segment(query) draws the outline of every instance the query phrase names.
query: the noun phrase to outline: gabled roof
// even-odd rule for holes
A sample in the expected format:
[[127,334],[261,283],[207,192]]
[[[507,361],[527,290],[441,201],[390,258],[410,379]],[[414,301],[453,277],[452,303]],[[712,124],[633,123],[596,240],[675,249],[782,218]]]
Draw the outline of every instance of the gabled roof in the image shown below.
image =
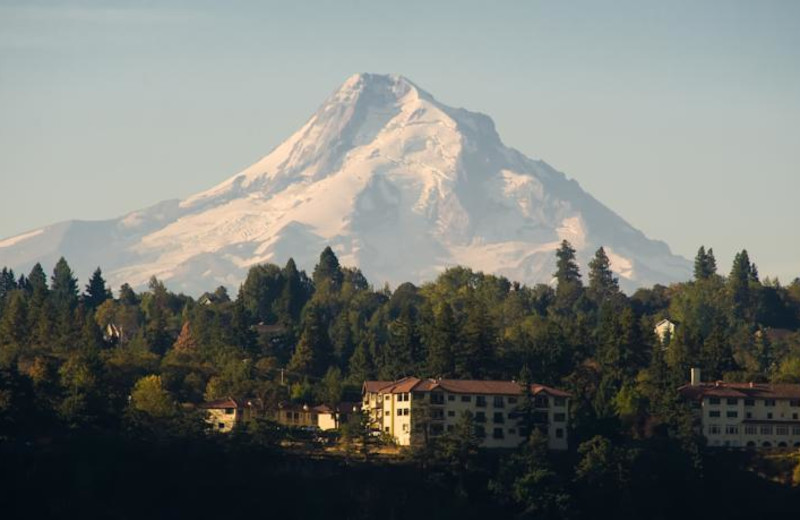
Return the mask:
[[703,397],[740,398],[785,399],[800,399],[800,384],[775,384],[753,383],[732,383],[717,382],[713,383],[703,383],[696,385],[682,385],[678,390],[683,397],[691,399],[702,399]]
[[204,409],[218,409],[237,408],[241,408],[244,406],[236,400],[232,398],[225,398],[227,399],[222,399],[203,403],[199,405],[199,408]]
[[[431,379],[421,379],[414,377],[407,377],[394,382],[368,381],[364,383],[364,389],[368,392],[393,393],[405,393],[413,391],[427,392],[432,391],[442,391],[461,394],[496,395],[519,395],[523,392],[520,384],[514,381],[494,380]],[[559,397],[568,397],[572,396],[567,392],[543,385],[535,383],[531,385],[531,390],[534,395],[543,394]]]

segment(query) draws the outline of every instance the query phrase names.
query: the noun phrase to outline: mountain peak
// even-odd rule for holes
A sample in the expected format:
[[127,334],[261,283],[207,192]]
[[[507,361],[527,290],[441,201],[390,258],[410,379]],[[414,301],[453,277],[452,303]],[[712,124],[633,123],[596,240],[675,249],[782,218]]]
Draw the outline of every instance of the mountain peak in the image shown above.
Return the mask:
[[562,239],[571,240],[583,265],[602,244],[624,288],[683,279],[689,276],[689,262],[671,254],[665,244],[652,241],[543,161],[531,159],[503,145],[489,116],[444,105],[402,75],[359,73],[343,81],[301,128],[259,161],[215,187],[179,202],[142,211],[103,223],[67,223],[0,242],[0,263],[21,271],[62,255],[87,275],[100,262],[112,283],[142,286],[154,275],[181,290],[197,293],[220,284],[238,286],[251,265],[266,262],[283,263],[292,256],[302,268],[311,269],[323,247],[331,246],[344,265],[358,266],[375,284],[430,281],[448,265],[463,265],[527,283],[548,282],[554,269],[554,253]]

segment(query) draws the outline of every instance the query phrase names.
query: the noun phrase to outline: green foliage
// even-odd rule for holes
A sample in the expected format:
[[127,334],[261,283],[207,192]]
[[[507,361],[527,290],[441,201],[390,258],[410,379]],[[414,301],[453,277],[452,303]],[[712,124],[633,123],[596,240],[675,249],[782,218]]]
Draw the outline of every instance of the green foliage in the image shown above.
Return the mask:
[[169,394],[163,387],[161,377],[156,375],[149,375],[138,380],[135,385],[131,393],[131,407],[135,410],[145,413],[154,418],[166,418],[175,415],[175,404]]

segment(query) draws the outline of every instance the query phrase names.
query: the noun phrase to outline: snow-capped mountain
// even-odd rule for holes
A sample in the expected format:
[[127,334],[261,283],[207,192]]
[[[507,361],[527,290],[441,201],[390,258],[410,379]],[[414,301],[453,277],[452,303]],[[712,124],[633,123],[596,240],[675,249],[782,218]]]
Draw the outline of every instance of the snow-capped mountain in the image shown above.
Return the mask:
[[554,270],[554,251],[562,239],[570,240],[584,269],[597,248],[603,245],[624,288],[688,279],[691,266],[686,259],[672,254],[664,242],[650,240],[555,169],[503,145],[489,116],[443,105],[403,76],[359,74],[348,79],[297,132],[261,160],[213,188],[180,201],[172,200],[111,220],[94,222],[68,221],[0,241],[0,264],[26,273],[37,260],[48,269],[62,254],[84,280],[98,264],[115,288],[124,282],[141,287],[153,274],[174,289],[196,294],[223,284],[235,290],[251,265],[266,262],[283,263],[292,256],[302,268],[311,269],[325,245],[331,245],[344,265],[359,266],[373,284],[429,281],[448,266],[463,265],[530,284],[550,281]]

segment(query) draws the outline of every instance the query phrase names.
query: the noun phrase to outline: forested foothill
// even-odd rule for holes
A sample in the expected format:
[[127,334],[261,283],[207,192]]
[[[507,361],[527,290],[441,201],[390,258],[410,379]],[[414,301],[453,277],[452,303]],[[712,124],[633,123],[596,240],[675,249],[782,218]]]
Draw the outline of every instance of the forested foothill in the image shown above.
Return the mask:
[[[712,249],[699,249],[692,281],[622,293],[601,247],[583,274],[567,241],[558,248],[554,284],[530,286],[455,266],[427,284],[373,287],[358,269],[341,266],[332,250],[326,247],[310,277],[290,260],[283,266],[266,264],[253,267],[233,298],[223,286],[196,299],[170,290],[154,277],[143,292],[124,285],[112,293],[98,267],[83,289],[63,257],[49,275],[39,263],[28,273],[0,272],[0,507],[4,517],[48,517],[157,518],[243,514],[345,518],[593,518],[598,516],[620,518],[763,518],[770,514],[800,512],[800,475],[795,454],[705,449],[688,404],[680,400],[676,388],[686,383],[690,367],[700,367],[705,380],[800,383],[800,278],[786,285],[761,277],[745,250],[737,254],[729,273],[719,274]],[[358,423],[342,431],[343,456],[331,456],[314,447],[287,448],[287,431],[266,419],[253,421],[227,435],[211,434],[196,404],[224,397],[255,398],[268,410],[281,403],[328,404],[360,399],[361,384],[368,379],[391,380],[405,376],[529,380],[571,391],[569,451],[551,452],[538,432],[514,451],[481,450],[468,419],[438,441],[389,458],[371,452],[373,440]],[[676,324],[673,334],[657,338],[653,326],[664,317]]]

